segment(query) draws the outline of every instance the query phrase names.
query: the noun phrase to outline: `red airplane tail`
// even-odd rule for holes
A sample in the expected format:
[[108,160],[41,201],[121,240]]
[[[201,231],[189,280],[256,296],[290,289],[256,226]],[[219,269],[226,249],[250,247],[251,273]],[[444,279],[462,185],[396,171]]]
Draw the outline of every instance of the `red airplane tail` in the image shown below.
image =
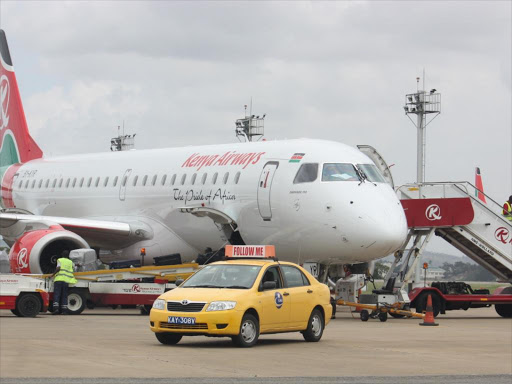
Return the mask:
[[0,172],[5,167],[12,164],[23,163],[43,156],[42,151],[30,135],[26,121],[18,86],[12,63],[4,30],[0,30],[0,108]]
[[483,190],[483,184],[480,169],[479,167],[476,167],[475,176],[475,184],[476,188],[475,192],[475,196],[479,199],[484,203],[487,204],[486,199]]

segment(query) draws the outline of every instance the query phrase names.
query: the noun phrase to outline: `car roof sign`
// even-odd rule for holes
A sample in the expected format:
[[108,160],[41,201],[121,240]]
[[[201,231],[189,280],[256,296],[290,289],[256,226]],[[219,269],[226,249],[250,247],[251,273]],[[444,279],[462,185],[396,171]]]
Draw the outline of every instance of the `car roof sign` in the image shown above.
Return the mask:
[[225,254],[226,258],[255,258],[260,259],[271,258],[275,258],[275,247],[272,245],[226,245],[225,250]]

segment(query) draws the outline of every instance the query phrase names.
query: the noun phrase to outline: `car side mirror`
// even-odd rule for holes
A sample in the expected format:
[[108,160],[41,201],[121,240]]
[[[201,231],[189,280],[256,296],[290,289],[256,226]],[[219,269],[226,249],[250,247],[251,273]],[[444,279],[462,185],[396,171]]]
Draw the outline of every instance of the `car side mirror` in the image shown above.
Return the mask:
[[175,284],[177,287],[181,285],[184,281],[184,279],[178,278],[175,282]]
[[271,290],[276,288],[277,286],[276,282],[274,281],[267,281],[263,283],[263,290]]

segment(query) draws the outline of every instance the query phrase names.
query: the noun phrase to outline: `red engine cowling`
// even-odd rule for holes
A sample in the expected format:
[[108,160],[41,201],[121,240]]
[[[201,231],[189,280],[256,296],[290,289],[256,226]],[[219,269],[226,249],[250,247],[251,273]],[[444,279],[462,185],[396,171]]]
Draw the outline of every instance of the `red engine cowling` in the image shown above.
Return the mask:
[[71,250],[81,248],[90,248],[86,241],[75,233],[65,230],[59,225],[54,225],[47,229],[30,231],[26,232],[19,238],[15,242],[10,251],[9,256],[11,272],[16,273],[22,273],[43,274],[52,273],[56,270],[57,261],[63,250]]

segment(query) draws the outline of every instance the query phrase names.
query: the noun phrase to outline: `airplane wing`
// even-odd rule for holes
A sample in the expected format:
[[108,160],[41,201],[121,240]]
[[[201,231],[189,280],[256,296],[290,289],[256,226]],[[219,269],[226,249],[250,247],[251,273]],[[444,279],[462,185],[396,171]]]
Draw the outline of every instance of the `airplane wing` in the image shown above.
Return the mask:
[[66,217],[44,216],[14,213],[0,213],[0,233],[6,241],[13,242],[20,236],[27,231],[34,230],[43,230],[51,227],[57,225],[80,236],[92,247],[98,247],[104,249],[121,249],[143,240],[147,240],[153,238],[153,231],[150,226],[143,222],[137,220],[121,222],[115,221],[111,218],[87,219]]

